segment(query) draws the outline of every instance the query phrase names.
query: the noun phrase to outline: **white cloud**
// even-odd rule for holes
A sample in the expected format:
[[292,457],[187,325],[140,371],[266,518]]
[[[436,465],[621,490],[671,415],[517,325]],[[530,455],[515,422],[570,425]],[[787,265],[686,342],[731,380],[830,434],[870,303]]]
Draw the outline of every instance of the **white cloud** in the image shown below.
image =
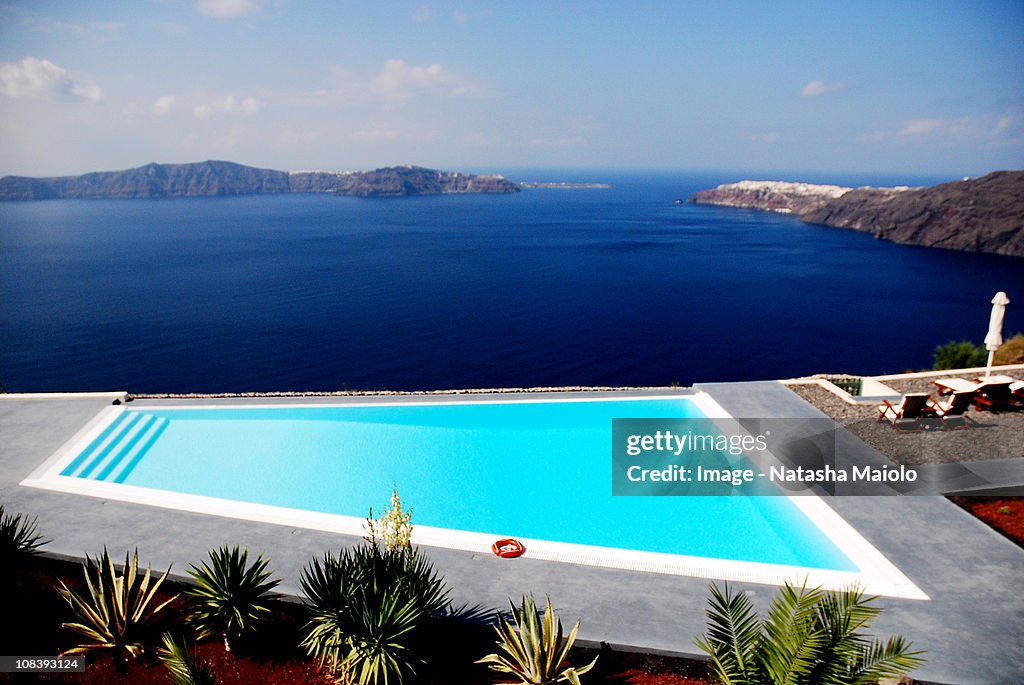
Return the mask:
[[801,92],[801,97],[817,97],[828,93],[841,91],[846,85],[842,82],[837,82],[829,84],[819,80],[815,80],[807,83],[803,88]]
[[452,12],[452,16],[458,23],[467,23],[475,18],[487,17],[491,15],[491,10],[485,7],[473,12],[464,12],[459,10],[455,10]]
[[909,121],[897,132],[897,136],[914,136],[927,134],[935,132],[948,126],[948,123],[944,119],[928,118],[922,118]]
[[963,119],[954,121],[937,118],[918,118],[906,122],[899,128],[894,130],[878,131],[864,135],[861,139],[871,142],[881,142],[891,140],[919,140],[937,136],[950,136],[956,133],[962,132],[968,119]]
[[152,111],[158,116],[162,116],[168,113],[176,104],[176,97],[173,95],[165,95],[156,99],[151,106]]
[[376,142],[385,141],[395,141],[399,136],[398,132],[392,129],[372,129],[368,130],[353,131],[351,138],[355,140]]
[[371,91],[388,99],[397,100],[405,99],[422,94],[441,96],[471,96],[480,94],[480,89],[459,74],[450,71],[435,63],[425,67],[411,66],[401,59],[389,59],[385,64],[381,72],[371,81]]
[[195,5],[196,11],[204,15],[219,18],[236,18],[250,13],[257,8],[257,2],[254,0],[196,0]]
[[26,18],[25,23],[34,31],[44,33],[57,33],[109,42],[119,40],[121,36],[121,31],[124,27],[124,23],[113,21],[95,21],[83,23],[73,23],[42,16],[33,16]]
[[442,132],[438,130],[429,128],[423,128],[420,121],[410,124],[404,124],[396,122],[372,121],[364,128],[353,131],[350,135],[350,139],[362,142],[386,142],[401,141],[419,143],[436,140],[442,137]]
[[531,147],[536,148],[559,148],[580,146],[588,144],[586,138],[579,136],[565,136],[557,138],[550,138],[536,137],[529,140],[527,144]]
[[495,145],[501,143],[501,137],[496,135],[489,135],[483,132],[476,132],[464,136],[463,140],[464,144],[472,146],[481,147]]
[[186,29],[185,25],[176,22],[158,21],[150,21],[150,25],[157,30],[168,35],[180,35],[185,33]]
[[428,4],[420,4],[412,18],[416,23],[424,23],[431,20],[434,15],[434,9]]
[[66,70],[45,59],[39,59],[29,56],[17,62],[0,62],[0,94],[13,98],[67,99],[97,102],[102,99],[102,91],[96,84],[74,81]]
[[264,107],[264,103],[253,97],[247,97],[241,100],[232,95],[228,95],[217,99],[212,102],[200,104],[193,109],[193,113],[196,118],[204,119],[221,114],[240,114],[249,115],[254,114]]
[[221,144],[227,147],[232,147],[237,145],[243,139],[244,135],[242,130],[236,127],[232,127],[225,132],[221,140]]
[[898,128],[868,133],[860,138],[869,142],[900,141],[934,141],[941,140],[953,142],[983,141],[987,139],[1002,138],[1012,135],[1017,119],[1013,114],[1009,113],[997,117],[987,116],[966,116],[952,119],[932,117],[920,118],[909,120]]
[[764,134],[751,136],[750,141],[759,143],[768,144],[776,142],[780,139],[780,133],[773,131]]

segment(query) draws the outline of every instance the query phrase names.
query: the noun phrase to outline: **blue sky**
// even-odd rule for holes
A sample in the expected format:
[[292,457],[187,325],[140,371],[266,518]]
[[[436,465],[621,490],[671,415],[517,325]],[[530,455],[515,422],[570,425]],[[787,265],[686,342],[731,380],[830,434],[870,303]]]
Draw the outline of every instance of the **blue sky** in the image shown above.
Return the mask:
[[0,2],[0,174],[51,175],[215,158],[280,169],[354,169],[399,164],[501,171],[523,167],[713,168],[975,175],[1002,168],[1024,168],[1024,2],[630,2],[458,2],[322,2],[311,0],[136,0],[129,2]]

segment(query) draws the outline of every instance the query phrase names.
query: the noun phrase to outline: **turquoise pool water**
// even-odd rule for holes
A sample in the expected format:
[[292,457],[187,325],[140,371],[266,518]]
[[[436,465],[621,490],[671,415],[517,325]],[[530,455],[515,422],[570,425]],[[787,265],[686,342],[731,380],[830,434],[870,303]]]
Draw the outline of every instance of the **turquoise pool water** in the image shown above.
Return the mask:
[[611,427],[613,418],[702,418],[698,405],[686,398],[610,401],[504,402],[321,406],[171,409],[126,409],[61,471],[61,475],[252,503],[357,517],[384,509],[394,486],[413,511],[413,523],[448,529],[624,549],[848,571],[858,568],[786,497],[612,497],[611,492]]

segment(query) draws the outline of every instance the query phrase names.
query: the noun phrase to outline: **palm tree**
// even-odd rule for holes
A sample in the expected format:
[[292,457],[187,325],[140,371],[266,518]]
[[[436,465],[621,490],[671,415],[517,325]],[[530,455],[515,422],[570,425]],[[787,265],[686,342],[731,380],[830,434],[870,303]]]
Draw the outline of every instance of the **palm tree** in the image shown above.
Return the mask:
[[746,593],[733,594],[727,584],[723,590],[712,584],[707,615],[709,628],[696,645],[710,655],[717,678],[726,685],[865,685],[886,677],[896,677],[922,664],[921,651],[910,651],[910,643],[901,636],[893,636],[883,643],[859,632],[868,627],[882,610],[870,604],[876,597],[866,597],[857,587],[838,592],[795,587],[787,583],[773,599],[766,618],[760,619]]

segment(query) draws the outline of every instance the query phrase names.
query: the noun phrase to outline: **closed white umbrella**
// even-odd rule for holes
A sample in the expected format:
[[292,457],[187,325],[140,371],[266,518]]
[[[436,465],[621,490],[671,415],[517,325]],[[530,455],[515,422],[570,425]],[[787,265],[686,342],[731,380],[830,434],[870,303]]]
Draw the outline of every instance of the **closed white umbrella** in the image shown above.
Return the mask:
[[1011,302],[1005,292],[999,291],[992,300],[993,305],[990,317],[990,322],[987,335],[984,340],[985,347],[989,352],[987,363],[985,378],[989,378],[991,374],[991,368],[995,351],[1003,344],[1002,333],[1002,329],[1006,305]]

